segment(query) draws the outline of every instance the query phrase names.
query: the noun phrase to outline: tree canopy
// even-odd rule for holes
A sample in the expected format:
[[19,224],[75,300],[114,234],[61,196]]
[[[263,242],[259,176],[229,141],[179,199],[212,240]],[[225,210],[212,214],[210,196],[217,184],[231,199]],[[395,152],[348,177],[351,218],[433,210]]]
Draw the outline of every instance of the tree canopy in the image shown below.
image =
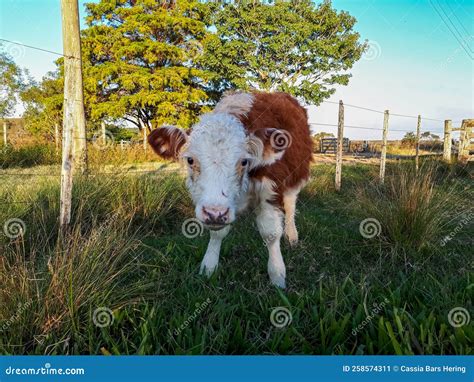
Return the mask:
[[[333,93],[335,84],[347,85],[350,77],[349,71],[364,51],[365,45],[353,29],[356,20],[346,12],[337,12],[328,0],[316,5],[309,0],[258,2],[211,3],[194,0],[101,0],[97,3],[87,3],[86,27],[82,32],[82,45],[86,114],[89,126],[95,126],[99,120],[126,121],[140,128],[146,126],[150,128],[163,124],[174,124],[188,128],[202,112],[209,111],[225,90],[232,89],[275,91],[285,91],[308,103],[318,104]],[[31,126],[40,125],[41,120],[61,118],[63,81],[62,60],[58,60],[58,71],[47,75],[40,84],[32,84],[23,98],[27,104],[27,115]]]
[[187,127],[196,119],[197,115],[206,110],[207,95],[206,90],[207,82],[211,77],[210,73],[193,65],[193,58],[200,52],[201,42],[209,33],[204,22],[206,11],[206,5],[193,0],[162,1],[140,0],[103,0],[96,4],[92,3],[87,4],[87,26],[82,37],[87,103],[91,106],[91,118],[123,118],[140,128],[142,124],[149,127],[153,124],[172,123]]
[[290,1],[278,1],[273,4],[258,2],[239,2],[219,5],[213,12],[212,22],[216,29],[216,33],[209,35],[206,42],[205,66],[221,76],[221,87],[247,89],[252,88],[268,91],[285,91],[310,103],[318,104],[333,93],[335,84],[347,85],[350,77],[348,71],[361,56],[365,48],[365,44],[359,42],[359,34],[353,31],[356,19],[345,12],[337,12],[327,0],[316,6],[311,0],[294,0]]

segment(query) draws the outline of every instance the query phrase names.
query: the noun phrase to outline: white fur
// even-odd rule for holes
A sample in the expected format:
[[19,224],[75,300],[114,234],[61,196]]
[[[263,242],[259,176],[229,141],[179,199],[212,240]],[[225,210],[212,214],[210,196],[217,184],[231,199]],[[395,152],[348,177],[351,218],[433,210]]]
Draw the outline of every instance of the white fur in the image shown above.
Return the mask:
[[254,96],[248,93],[238,92],[240,93],[235,93],[224,96],[219,102],[214,109],[214,113],[226,113],[236,115],[247,115],[251,109],[254,101]]

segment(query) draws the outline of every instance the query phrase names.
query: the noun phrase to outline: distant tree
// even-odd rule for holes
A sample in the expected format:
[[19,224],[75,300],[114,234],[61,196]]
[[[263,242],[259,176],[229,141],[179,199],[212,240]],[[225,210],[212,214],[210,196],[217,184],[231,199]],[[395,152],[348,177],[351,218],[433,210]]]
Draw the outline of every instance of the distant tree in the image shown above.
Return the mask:
[[31,132],[53,137],[55,125],[56,123],[61,131],[62,125],[63,95],[63,84],[64,86],[62,60],[61,58],[57,63],[57,70],[47,73],[40,82],[31,81],[21,94],[21,97],[25,105],[25,111],[23,115],[25,122],[25,128]]
[[209,33],[205,22],[208,6],[195,0],[122,0],[118,1],[103,0],[99,2],[86,4],[88,28],[83,31],[83,46],[86,98],[93,119],[108,118],[122,118],[141,129],[142,124],[149,127],[156,124],[172,123],[186,127],[193,123],[199,114],[209,109],[207,87],[213,74],[194,65],[194,59],[202,53],[202,41]]
[[12,115],[14,112],[18,102],[18,93],[24,89],[24,79],[25,73],[20,69],[9,55],[3,52],[0,52],[0,118],[4,118]]
[[407,132],[402,139],[401,143],[405,146],[412,147],[416,144],[416,136],[414,132]]
[[367,46],[359,41],[359,34],[352,30],[357,20],[344,11],[338,13],[332,6],[330,1],[324,1],[316,6],[311,0],[290,0],[292,1],[263,2],[251,1],[247,2],[219,3],[215,7],[212,20],[217,32],[206,37],[206,52],[201,61],[206,68],[219,74],[222,78],[214,86],[220,91],[231,88],[249,89],[253,88],[268,91],[278,90],[288,92],[309,102],[317,104],[335,92],[333,85],[338,84],[347,85],[351,75],[347,72],[361,56]]
[[319,132],[315,134],[314,133],[313,137],[315,140],[319,140],[323,138],[327,138],[331,137],[331,138],[335,137],[333,133],[321,132]]

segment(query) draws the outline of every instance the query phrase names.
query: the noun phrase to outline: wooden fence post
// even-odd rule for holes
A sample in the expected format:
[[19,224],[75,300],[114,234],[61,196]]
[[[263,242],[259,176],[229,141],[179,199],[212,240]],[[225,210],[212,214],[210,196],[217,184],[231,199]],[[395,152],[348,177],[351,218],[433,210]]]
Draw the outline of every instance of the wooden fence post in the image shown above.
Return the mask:
[[4,120],[3,123],[3,140],[4,146],[7,146],[8,142],[7,137],[7,131],[8,125],[6,120]]
[[382,184],[384,183],[385,171],[386,163],[387,141],[388,132],[389,114],[389,110],[385,110],[384,115],[383,128],[382,147],[381,151],[380,170],[379,176],[380,178],[380,183]]
[[105,122],[102,121],[101,123],[102,137],[103,146],[106,147],[107,141],[106,131],[106,127]]
[[340,191],[341,187],[342,169],[342,164],[343,142],[344,118],[344,107],[343,102],[341,99],[339,102],[338,129],[337,138],[336,165],[335,182],[335,187],[336,191]]
[[443,160],[448,163],[452,162],[451,161],[452,140],[451,136],[452,130],[452,121],[450,120],[445,120],[444,125],[444,134],[443,155]]
[[421,125],[421,115],[418,115],[417,125],[416,136],[416,144],[415,163],[415,168],[418,173],[419,165],[419,149],[420,145]]
[[55,144],[56,154],[60,153],[59,152],[59,129],[57,121],[54,125],[55,133]]
[[146,157],[147,151],[148,142],[147,141],[147,126],[146,124],[142,124],[143,130],[143,148],[145,153],[145,157]]
[[120,141],[120,147],[123,152],[124,149],[124,142],[122,138]]
[[83,98],[82,68],[79,23],[78,0],[61,0],[61,8],[64,63],[64,81],[63,144],[61,176],[60,215],[59,219],[61,235],[65,230],[70,223],[72,199],[73,171],[75,164],[79,164],[82,171],[86,171],[87,161],[85,126],[85,120]]
[[472,127],[474,123],[474,120],[462,120],[462,123],[460,133],[460,139],[458,155],[458,160],[462,163],[467,163],[469,156],[470,146],[470,142],[472,131]]

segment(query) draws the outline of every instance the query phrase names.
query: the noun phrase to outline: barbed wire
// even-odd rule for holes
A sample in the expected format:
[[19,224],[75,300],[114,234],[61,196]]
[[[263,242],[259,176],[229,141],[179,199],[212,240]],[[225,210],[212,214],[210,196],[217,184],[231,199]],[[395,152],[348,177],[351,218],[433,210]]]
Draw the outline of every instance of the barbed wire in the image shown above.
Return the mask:
[[70,55],[65,55],[65,54],[50,50],[26,44],[21,43],[16,41],[9,40],[4,38],[0,38],[0,41],[20,46],[35,50],[44,52],[48,53],[67,58],[79,59],[80,58]]

